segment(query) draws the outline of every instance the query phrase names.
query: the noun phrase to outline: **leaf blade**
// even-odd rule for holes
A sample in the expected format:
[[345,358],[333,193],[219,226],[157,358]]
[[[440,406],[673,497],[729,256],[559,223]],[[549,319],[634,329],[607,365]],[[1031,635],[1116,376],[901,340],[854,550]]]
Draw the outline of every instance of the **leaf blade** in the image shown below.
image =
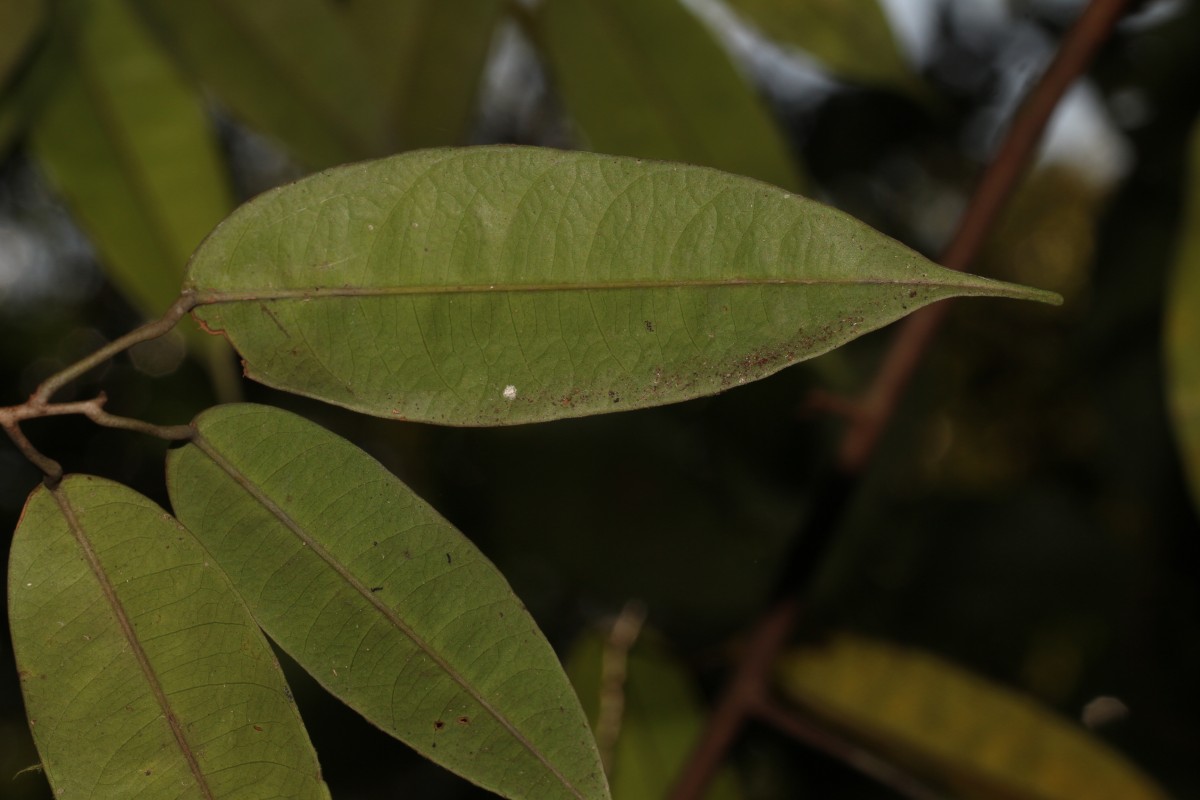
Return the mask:
[[252,3],[199,0],[135,0],[137,7],[189,71],[214,90],[236,115],[285,146],[293,155],[310,166],[321,167],[385,153],[382,108],[364,58],[339,14],[324,0],[262,0]]
[[777,661],[777,680],[786,695],[862,739],[941,778],[964,797],[1045,800],[1068,800],[1079,797],[1160,800],[1166,797],[1150,779],[1101,742],[1016,693],[991,684],[931,655],[843,634],[823,646],[794,650]]
[[712,393],[761,377],[830,349],[935,300],[962,295],[994,295],[1054,300],[1055,296],[944,270],[840,212],[753,180],[690,166],[530,148],[486,147],[423,151],[333,170],[265,195],[238,210],[208,238],[191,261],[187,286],[201,305],[194,314],[212,330],[223,330],[244,357],[247,375],[270,385],[380,416],[462,425],[513,424],[663,404]]
[[805,191],[805,183],[770,112],[701,22],[676,0],[558,0],[540,4],[536,12],[540,43],[567,110],[581,130],[590,150],[615,154],[700,164],[768,181],[793,191]]
[[374,73],[379,79],[396,151],[465,143],[475,107],[483,70],[501,10],[499,0],[478,0],[465,4],[453,4],[435,0],[356,0],[344,6],[344,13],[372,61]]
[[191,251],[234,205],[214,138],[195,96],[132,13],[125,0],[98,0],[92,3],[72,55],[72,64],[62,77],[33,129],[33,146],[39,160],[95,242],[114,281],[147,316],[156,317],[177,298],[179,281]]
[[877,0],[811,0],[805,3],[783,3],[772,0],[731,0],[731,6],[771,39],[800,48],[813,56],[834,75],[842,79],[868,85],[876,85],[902,92],[922,103],[933,104],[937,102],[929,86],[916,74],[899,48],[888,19]]
[[9,574],[10,622],[32,730],[55,794],[121,798],[145,796],[236,798],[265,789],[286,797],[329,798],[314,753],[273,654],[224,576],[212,567],[190,534],[151,501],[118,484],[88,476],[69,476],[54,493],[40,488],[31,495],[13,541]]
[[484,787],[514,797],[607,797],[607,791],[586,723],[553,652],[500,574],[469,542],[374,460],[346,441],[294,415],[264,406],[221,406],[197,417],[198,439],[168,457],[168,486],[180,518],[191,520],[203,542],[234,582],[267,632],[321,683],[374,723],[425,755]]
[[1168,285],[1163,331],[1166,369],[1166,391],[1175,440],[1187,474],[1193,503],[1200,510],[1200,356],[1200,330],[1195,311],[1200,301],[1200,123],[1192,131],[1190,161],[1190,183],[1187,202],[1180,228],[1183,232],[1178,247]]

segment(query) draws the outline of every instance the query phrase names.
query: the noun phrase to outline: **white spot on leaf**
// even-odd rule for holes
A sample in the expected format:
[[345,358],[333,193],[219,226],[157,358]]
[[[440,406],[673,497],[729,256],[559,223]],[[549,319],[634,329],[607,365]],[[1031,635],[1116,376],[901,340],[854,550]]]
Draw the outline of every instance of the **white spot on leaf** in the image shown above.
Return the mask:
[[503,397],[508,400],[511,401],[515,399],[517,395],[517,388],[513,385],[506,385],[502,393]]

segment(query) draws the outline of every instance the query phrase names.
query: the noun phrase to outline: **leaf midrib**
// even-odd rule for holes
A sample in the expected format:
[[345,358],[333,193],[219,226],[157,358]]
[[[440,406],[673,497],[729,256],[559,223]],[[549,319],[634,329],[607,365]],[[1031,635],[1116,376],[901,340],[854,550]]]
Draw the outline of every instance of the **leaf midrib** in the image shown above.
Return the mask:
[[975,289],[999,296],[1011,296],[1049,299],[1052,293],[999,282],[979,283],[972,281],[931,280],[917,277],[909,279],[773,278],[734,278],[601,281],[583,281],[567,283],[489,283],[442,285],[343,286],[316,286],[301,288],[266,287],[231,290],[188,288],[198,305],[293,299],[301,300],[334,297],[369,297],[411,295],[536,293],[600,291],[626,291],[689,288],[737,288],[767,286],[796,286],[827,287],[886,286],[952,290],[958,292]]
[[92,574],[100,588],[106,602],[142,672],[149,689],[161,711],[181,754],[187,763],[198,788],[207,800],[217,800],[198,761],[192,746],[187,740],[183,726],[170,704],[166,690],[162,685],[120,598],[73,507],[66,495],[66,488],[61,486],[49,490],[57,504]]
[[430,659],[473,700],[523,747],[576,798],[584,800],[586,796],[571,783],[511,721],[497,709],[446,660],[364,584],[259,487],[226,458],[198,429],[192,443],[240,487],[297,537],[309,550],[326,564],[371,606]]

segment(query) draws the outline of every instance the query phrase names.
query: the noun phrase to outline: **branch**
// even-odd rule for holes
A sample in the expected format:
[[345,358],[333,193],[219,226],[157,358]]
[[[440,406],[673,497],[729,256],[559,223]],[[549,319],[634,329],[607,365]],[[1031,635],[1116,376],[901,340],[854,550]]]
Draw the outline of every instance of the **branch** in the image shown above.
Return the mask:
[[195,431],[188,425],[160,426],[140,420],[110,414],[103,409],[108,397],[103,393],[90,400],[59,403],[50,402],[51,398],[67,384],[117,354],[137,344],[155,339],[169,332],[197,304],[192,292],[184,292],[160,319],[143,325],[43,381],[24,404],[0,408],[0,425],[18,450],[44,474],[47,485],[53,489],[61,480],[64,471],[59,463],[39,452],[19,428],[23,421],[44,417],[77,414],[83,415],[102,426],[149,434],[171,441],[191,439]]
[[29,403],[45,406],[53,395],[71,381],[134,345],[160,337],[172,330],[182,317],[196,306],[196,298],[192,292],[186,291],[178,298],[160,319],[143,325],[108,344],[93,353],[42,382],[31,397]]
[[[951,241],[940,259],[942,266],[959,271],[966,269],[980,251],[1000,212],[1032,160],[1044,129],[1068,88],[1083,74],[1129,5],[1131,0],[1092,0],[1065,36],[1051,64],[1015,115],[1000,148],[981,179]],[[871,458],[879,437],[886,428],[904,392],[951,306],[945,302],[919,309],[902,323],[871,385],[860,400],[838,450],[839,469],[850,474],[862,474]]]
[[[832,541],[852,492],[869,464],[878,443],[914,373],[944,319],[949,306],[944,301],[917,311],[903,322],[869,389],[856,404],[838,453],[832,483],[840,491],[820,492],[818,504],[781,577],[782,598],[757,624],[749,642],[671,796],[672,800],[694,800],[700,798],[748,719],[755,716],[857,768],[849,753],[814,741],[810,725],[800,726],[793,717],[769,704],[770,667],[789,636],[799,612],[798,594]],[[1129,5],[1131,0],[1092,0],[1064,37],[1057,54],[1016,115],[992,163],[986,169],[941,263],[950,268],[962,271],[975,257],[1003,206],[1028,166],[1045,126],[1068,87],[1084,72]],[[896,771],[881,781],[899,789],[907,785],[911,797],[928,797],[920,783]]]
[[784,709],[768,699],[749,709],[750,713],[796,740],[835,758],[855,770],[892,789],[897,793],[912,800],[946,800],[945,796],[895,766],[849,740],[834,733],[826,726],[814,721],[791,709]]

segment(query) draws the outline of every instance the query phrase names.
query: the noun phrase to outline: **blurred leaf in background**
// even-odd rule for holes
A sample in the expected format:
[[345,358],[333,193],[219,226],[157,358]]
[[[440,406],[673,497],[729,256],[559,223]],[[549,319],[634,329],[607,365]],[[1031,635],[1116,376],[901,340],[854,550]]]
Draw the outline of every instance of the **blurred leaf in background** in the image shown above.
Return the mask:
[[447,2],[443,0],[350,0],[342,8],[356,37],[363,43],[370,62],[372,78],[378,83],[394,151],[468,143],[485,64],[491,49],[502,6],[500,0],[471,0],[467,2]]
[[869,747],[892,754],[952,788],[955,796],[971,800],[1072,800],[1085,797],[1097,800],[1167,800],[1161,790],[1122,757],[1089,737],[1081,728],[1058,718],[1021,696],[988,683],[937,658],[921,653],[852,636],[841,636],[825,644],[796,649],[783,656],[776,667],[779,685],[790,698],[833,722]]
[[354,37],[345,18],[326,0],[258,0],[249,4],[230,0],[131,0],[163,40],[170,53],[233,114],[253,128],[284,146],[295,158],[313,169],[384,154],[387,149],[384,106],[379,93],[380,82],[372,79],[368,53]]
[[936,97],[930,88],[916,73],[897,42],[888,18],[877,0],[730,0],[730,6],[769,39],[805,51],[835,77],[850,82],[883,87],[900,92],[922,103],[936,104]]
[[1167,369],[1167,394],[1181,457],[1189,477],[1193,499],[1200,509],[1200,123],[1192,133],[1185,214],[1182,221],[1180,243],[1166,297],[1166,326],[1164,331]]
[[803,194],[806,184],[769,109],[703,24],[676,0],[556,0],[538,5],[536,32],[555,85],[587,148],[600,152],[700,164],[760,179]]

